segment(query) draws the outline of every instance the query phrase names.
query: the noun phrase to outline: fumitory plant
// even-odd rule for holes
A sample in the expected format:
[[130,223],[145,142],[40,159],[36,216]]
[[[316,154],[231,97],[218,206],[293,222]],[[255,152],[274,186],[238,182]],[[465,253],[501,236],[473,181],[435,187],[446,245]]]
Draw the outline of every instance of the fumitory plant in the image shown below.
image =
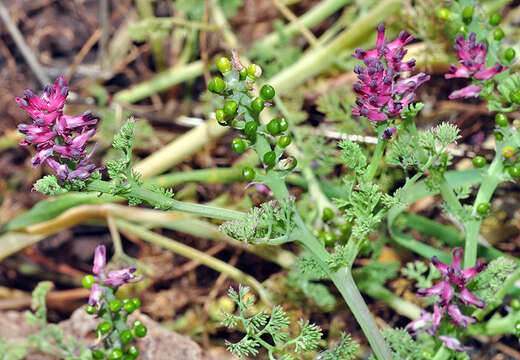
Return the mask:
[[[375,48],[368,50],[357,48],[352,55],[356,62],[353,72],[357,77],[352,89],[356,98],[350,107],[355,120],[366,124],[376,136],[373,151],[348,138],[326,148],[323,139],[308,142],[321,144],[325,155],[339,153],[342,176],[326,197],[327,179],[313,173],[321,164],[303,159],[308,151],[307,136],[296,128],[296,122],[273,86],[262,82],[262,68],[233,51],[231,58],[221,57],[216,64],[220,74],[209,81],[208,90],[217,95],[216,122],[234,131],[231,147],[236,153],[255,152],[259,165],[244,166],[241,177],[273,198],[246,213],[214,206],[177,201],[172,190],[146,184],[133,168],[132,152],[135,120],[129,119],[114,137],[113,146],[122,156],[99,167],[92,160],[96,145],[89,148],[88,142],[96,132],[99,120],[90,112],[75,116],[64,114],[64,108],[69,90],[64,77],[60,77],[39,96],[28,89],[16,102],[32,119],[32,124],[18,126],[25,138],[20,144],[37,148],[31,166],[49,166],[55,173],[36,182],[34,189],[51,196],[73,191],[110,195],[114,200],[127,200],[130,205],[146,204],[160,210],[173,210],[223,221],[219,228],[223,233],[248,245],[282,245],[292,242],[302,247],[289,276],[307,297],[315,289],[333,307],[332,295],[320,281],[330,280],[343,298],[370,344],[374,357],[381,360],[402,359],[463,359],[471,349],[469,335],[520,333],[520,306],[516,298],[504,311],[487,316],[500,306],[520,276],[516,260],[491,247],[478,244],[483,220],[492,212],[491,197],[501,183],[515,181],[520,177],[520,132],[509,120],[507,113],[517,110],[520,103],[520,77],[512,72],[516,54],[513,48],[505,46],[500,14],[487,15],[472,0],[453,1],[438,10],[438,18],[445,23],[446,35],[453,41],[456,64],[451,65],[443,80],[466,79],[470,82],[449,95],[450,100],[480,98],[486,101],[490,111],[496,112],[495,155],[490,164],[483,154],[471,160],[476,168],[462,172],[451,170],[453,155],[449,150],[460,139],[459,128],[445,122],[420,131],[414,122],[425,105],[416,101],[419,88],[430,79],[430,75],[416,72],[416,60],[407,58],[407,48],[415,39],[403,30],[390,42],[383,24],[378,25]],[[260,354],[262,347],[270,359],[298,359],[317,353],[316,360],[354,359],[360,349],[346,334],[334,348],[322,349],[322,328],[305,320],[299,320],[296,333],[284,309],[278,305],[257,311],[248,287],[240,285],[237,291],[230,288],[229,297],[237,306],[237,311],[223,314],[222,324],[244,332],[240,342],[226,342],[229,351],[241,359]],[[107,270],[106,248],[100,245],[95,250],[93,274],[85,277],[82,284],[91,291],[86,312],[102,319],[97,331],[98,341],[88,349],[95,359],[135,359],[139,353],[132,340],[146,335],[146,327],[141,323],[127,324],[127,316],[141,305],[138,299],[117,299],[115,292],[123,284],[140,280],[134,266],[116,270]],[[420,261],[408,264],[402,273],[417,283],[417,304],[406,301],[383,287],[383,283],[397,274],[397,266],[377,261],[388,238],[389,242],[412,251],[430,261],[430,265]],[[404,329],[379,329],[359,289],[390,304],[397,311],[413,320]],[[438,194],[443,198],[443,209],[462,233],[407,211],[407,207],[423,197]],[[302,173],[320,212],[317,219],[305,212],[312,207],[290,194],[286,182],[293,172]],[[444,241],[453,249],[446,252],[412,238],[406,231],[408,227]],[[387,192],[379,175],[390,168],[402,176]],[[336,162],[330,161],[326,172],[331,178]],[[259,294],[268,303],[273,297]],[[477,256],[487,259],[479,263]]]

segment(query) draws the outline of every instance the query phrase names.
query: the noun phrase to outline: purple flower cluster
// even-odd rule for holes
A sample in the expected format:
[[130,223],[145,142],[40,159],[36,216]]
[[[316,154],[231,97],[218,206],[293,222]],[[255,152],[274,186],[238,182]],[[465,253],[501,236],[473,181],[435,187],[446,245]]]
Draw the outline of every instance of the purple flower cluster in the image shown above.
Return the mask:
[[29,114],[33,121],[33,125],[23,124],[18,126],[19,131],[25,135],[24,139],[19,144],[23,146],[32,145],[36,147],[37,153],[31,160],[32,168],[40,166],[44,162],[56,172],[59,179],[63,181],[75,179],[86,180],[91,173],[100,169],[88,161],[97,146],[97,143],[89,154],[86,150],[87,142],[95,133],[97,121],[89,111],[77,116],[71,116],[63,114],[63,110],[69,91],[64,76],[59,76],[53,86],[46,85],[41,96],[37,96],[32,90],[25,90],[23,98],[15,98],[18,105]]
[[[455,43],[454,48],[456,52],[456,56],[461,66],[457,67],[451,63],[449,72],[445,76],[446,79],[457,78],[469,78],[473,77],[476,80],[489,80],[499,73],[508,69],[498,62],[488,69],[485,68],[485,63],[487,52],[487,45],[482,41],[476,42],[476,35],[473,31],[466,42],[462,34],[458,34]],[[477,97],[483,86],[473,84],[452,92],[449,96],[450,99]]]
[[[94,262],[92,271],[96,280],[103,284],[116,288],[126,283],[133,283],[141,281],[144,277],[137,278],[135,274],[136,267],[134,266],[118,270],[112,270],[107,273],[106,266],[106,249],[104,245],[98,245],[95,250],[94,257]],[[97,283],[93,283],[88,303],[91,306],[96,306],[100,304],[104,295],[103,288]]]
[[413,40],[413,36],[401,32],[397,39],[387,43],[384,36],[385,28],[381,23],[377,28],[378,34],[376,48],[368,51],[357,48],[352,56],[363,61],[365,66],[356,66],[353,71],[358,75],[359,82],[354,83],[354,90],[357,94],[356,105],[351,105],[353,114],[364,116],[374,122],[386,120],[390,117],[400,115],[403,109],[415,99],[415,91],[420,85],[429,80],[430,76],[422,73],[404,78],[399,78],[402,72],[415,70],[415,59],[403,63],[406,52],[404,46]]
[[[431,260],[432,263],[441,274],[443,278],[441,282],[427,289],[419,289],[417,297],[434,296],[439,296],[439,302],[434,304],[433,314],[426,312],[418,319],[411,322],[407,325],[407,329],[413,334],[426,331],[432,335],[436,334],[439,328],[441,321],[447,312],[450,316],[453,323],[462,328],[467,328],[468,324],[476,323],[476,319],[472,317],[464,315],[459,308],[459,302],[465,305],[471,305],[485,310],[486,305],[484,301],[476,297],[467,289],[466,284],[476,275],[485,269],[485,265],[478,263],[473,267],[463,270],[461,268],[461,263],[463,255],[463,248],[458,248],[453,251],[453,260],[451,265],[443,264],[435,255]],[[447,336],[438,337],[444,342],[447,347],[457,351],[463,351],[469,349],[463,346],[458,339]]]

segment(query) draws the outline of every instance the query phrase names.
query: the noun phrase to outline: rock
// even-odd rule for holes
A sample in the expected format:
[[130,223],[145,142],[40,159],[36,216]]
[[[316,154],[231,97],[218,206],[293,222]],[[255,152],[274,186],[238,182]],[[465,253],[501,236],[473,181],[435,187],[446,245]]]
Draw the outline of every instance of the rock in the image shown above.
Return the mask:
[[[166,329],[146,315],[136,311],[129,318],[130,323],[139,319],[148,329],[147,336],[141,339],[136,339],[136,345],[140,350],[141,354],[138,359],[143,360],[204,360],[208,358],[202,356],[202,351],[198,344],[186,337]],[[59,327],[63,330],[66,336],[71,335],[75,338],[88,346],[94,342],[94,332],[100,320],[86,314],[83,307],[74,311],[69,320],[59,322]],[[37,331],[37,328],[30,325],[25,321],[25,316],[23,312],[18,312],[11,311],[7,312],[0,312],[0,324],[9,324],[9,326],[0,326],[0,338],[15,342],[21,342],[25,340],[27,336]],[[32,354],[26,357],[26,360],[56,360],[52,357],[44,356],[41,354]]]

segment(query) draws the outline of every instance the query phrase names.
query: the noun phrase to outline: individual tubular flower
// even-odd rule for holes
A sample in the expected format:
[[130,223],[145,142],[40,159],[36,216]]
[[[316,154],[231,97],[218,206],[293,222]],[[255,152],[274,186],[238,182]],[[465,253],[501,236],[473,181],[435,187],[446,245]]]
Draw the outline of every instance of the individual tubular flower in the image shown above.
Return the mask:
[[415,59],[403,63],[406,52],[404,46],[413,40],[413,36],[401,32],[397,39],[387,43],[384,37],[385,28],[381,23],[377,28],[378,34],[376,48],[368,51],[358,48],[352,56],[363,61],[365,66],[356,66],[353,71],[358,75],[359,82],[354,83],[354,90],[357,94],[356,105],[351,105],[353,114],[363,116],[374,122],[387,120],[388,118],[400,115],[403,109],[415,99],[415,91],[420,85],[429,80],[430,76],[422,73],[404,78],[400,78],[402,72],[415,70]]
[[132,283],[137,282],[142,280],[144,278],[137,278],[134,273],[137,271],[136,267],[134,266],[129,267],[118,270],[112,270],[107,273],[106,268],[106,249],[104,245],[98,245],[95,250],[94,261],[94,265],[92,271],[96,277],[97,280],[104,284],[115,288],[120,286],[126,283]]
[[94,118],[90,110],[78,116],[63,115],[63,110],[69,91],[64,76],[59,76],[53,86],[46,85],[41,96],[36,96],[32,90],[24,90],[24,98],[15,98],[18,105],[30,115],[33,120],[33,125],[23,124],[18,126],[20,132],[26,136],[19,144],[23,146],[36,145],[37,154],[30,160],[33,167],[38,167],[44,162],[55,171],[59,179],[63,181],[77,179],[86,181],[92,172],[100,170],[93,164],[87,163],[93,152],[88,153],[86,149],[88,140],[96,133],[96,126],[98,119]]
[[[458,34],[456,38],[454,48],[456,52],[456,56],[461,66],[450,65],[450,70],[445,76],[446,79],[457,78],[473,78],[476,80],[489,80],[499,73],[509,69],[497,62],[492,66],[487,69],[485,63],[487,52],[487,45],[482,41],[476,42],[476,35],[473,31],[469,36],[467,42],[462,34]],[[450,99],[466,98],[477,97],[479,92],[483,86],[473,84],[453,92],[449,96]]]
[[439,336],[439,339],[443,342],[445,346],[455,351],[460,352],[466,351],[472,349],[472,347],[466,346],[463,345],[457,338],[449,336]]

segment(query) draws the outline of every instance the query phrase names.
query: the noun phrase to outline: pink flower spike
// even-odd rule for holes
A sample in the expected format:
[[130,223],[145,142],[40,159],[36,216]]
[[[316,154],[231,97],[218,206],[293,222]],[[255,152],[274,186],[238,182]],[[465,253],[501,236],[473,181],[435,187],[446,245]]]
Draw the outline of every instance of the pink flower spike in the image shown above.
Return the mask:
[[469,85],[469,86],[463,88],[452,92],[449,96],[449,99],[469,98],[474,97],[478,97],[479,92],[482,88],[482,86],[473,85]]
[[38,150],[37,154],[32,158],[31,159],[31,165],[34,169],[35,168],[41,165],[45,160],[51,156],[52,156],[53,152],[52,148],[43,148],[39,150]]
[[475,276],[479,273],[486,269],[486,265],[482,264],[478,261],[474,267],[463,270],[461,272],[459,277],[464,284],[468,282]]
[[467,346],[463,346],[462,344],[457,338],[448,336],[439,336],[439,339],[443,342],[446,347],[455,351],[460,352],[467,351],[472,349],[472,347]]
[[456,296],[466,305],[472,305],[479,308],[483,309],[487,308],[484,300],[478,298],[474,295],[464,286],[462,286],[460,291],[460,295]]
[[445,276],[448,274],[448,270],[449,266],[448,265],[441,262],[440,261],[437,256],[433,256],[431,259],[431,262],[440,273]]
[[104,274],[106,270],[106,247],[103,245],[99,245],[95,248],[94,257],[94,261],[92,271],[95,275],[104,275]]

